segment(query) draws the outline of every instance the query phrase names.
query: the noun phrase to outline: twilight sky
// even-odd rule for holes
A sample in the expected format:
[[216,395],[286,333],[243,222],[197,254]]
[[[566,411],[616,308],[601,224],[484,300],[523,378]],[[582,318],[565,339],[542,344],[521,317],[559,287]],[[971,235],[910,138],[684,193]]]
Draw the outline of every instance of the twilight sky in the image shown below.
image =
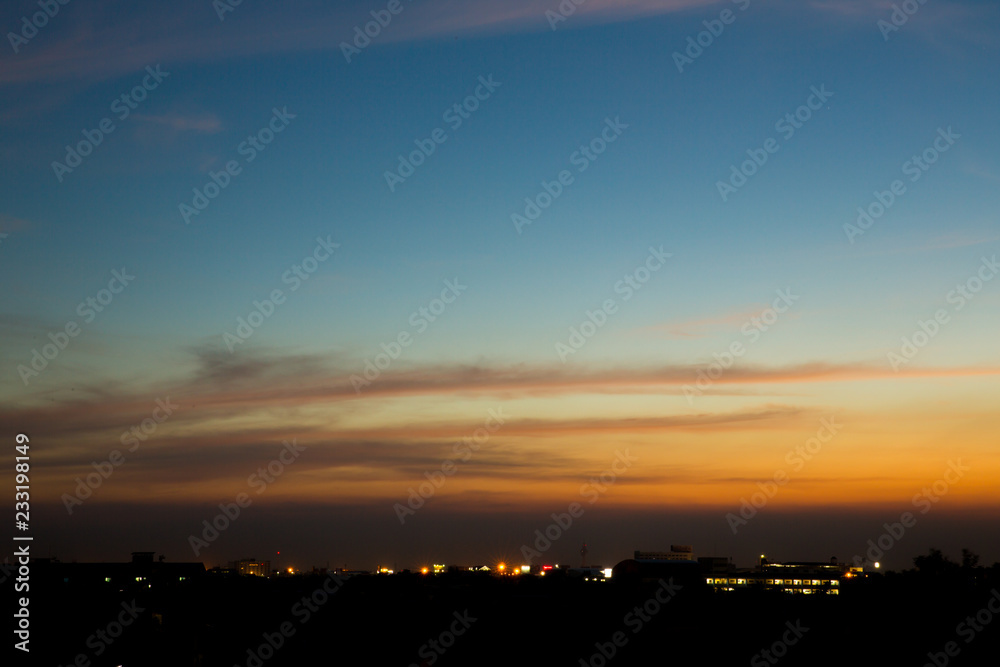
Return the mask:
[[[124,560],[130,550],[151,550],[211,565],[246,556],[298,565],[511,561],[575,501],[583,510],[537,560],[576,563],[585,540],[592,560],[610,565],[634,551],[693,543],[696,554],[802,560],[861,555],[908,511],[915,519],[880,559],[897,569],[931,546],[1000,561],[1000,451],[997,446],[1000,157],[1000,10],[994,2],[936,0],[902,10],[883,0],[589,0],[564,17],[556,0],[240,3],[183,0],[163,7],[123,2],[70,2],[49,19],[34,1],[16,0],[0,10],[0,278],[0,424],[9,443],[18,432],[30,436],[35,550],[62,558]],[[207,541],[203,525],[239,497],[250,501],[218,536]]]

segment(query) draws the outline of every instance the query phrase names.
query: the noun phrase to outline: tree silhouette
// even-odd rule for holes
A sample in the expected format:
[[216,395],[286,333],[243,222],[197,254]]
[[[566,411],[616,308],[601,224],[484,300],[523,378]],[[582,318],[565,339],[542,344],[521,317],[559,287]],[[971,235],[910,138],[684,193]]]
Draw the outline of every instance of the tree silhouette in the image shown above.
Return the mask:
[[919,574],[936,578],[940,578],[954,573],[959,569],[959,565],[952,561],[939,550],[932,547],[927,555],[914,557],[914,564],[917,569]]
[[974,553],[970,550],[963,548],[962,551],[962,568],[967,570],[977,568],[980,559],[979,555]]

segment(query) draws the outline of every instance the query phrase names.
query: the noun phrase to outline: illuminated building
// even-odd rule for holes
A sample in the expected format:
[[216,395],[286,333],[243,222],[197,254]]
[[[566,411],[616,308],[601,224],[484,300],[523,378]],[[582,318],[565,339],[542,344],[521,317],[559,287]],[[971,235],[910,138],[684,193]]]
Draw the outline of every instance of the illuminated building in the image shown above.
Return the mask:
[[635,551],[634,556],[635,560],[660,560],[683,561],[692,561],[696,560],[694,554],[692,545],[671,545],[671,550],[668,552],[651,552]]
[[828,562],[793,562],[781,563],[768,561],[762,554],[758,567],[751,570],[733,570],[729,573],[709,572],[704,581],[716,591],[731,591],[739,589],[752,588],[780,591],[793,594],[839,594],[842,578],[851,578],[862,569],[838,563],[837,559],[833,558]]
[[270,561],[260,561],[252,558],[250,559],[243,559],[235,562],[233,568],[238,574],[243,575],[257,576],[266,577],[270,575]]
[[206,571],[202,563],[183,563],[165,562],[165,557],[154,558],[155,552],[132,552],[131,562],[121,563],[62,563],[56,559],[35,559],[32,565],[37,568],[39,577],[61,582],[64,586],[92,585],[105,586],[122,590],[145,590],[154,587],[158,590],[165,587],[179,585],[204,575]]

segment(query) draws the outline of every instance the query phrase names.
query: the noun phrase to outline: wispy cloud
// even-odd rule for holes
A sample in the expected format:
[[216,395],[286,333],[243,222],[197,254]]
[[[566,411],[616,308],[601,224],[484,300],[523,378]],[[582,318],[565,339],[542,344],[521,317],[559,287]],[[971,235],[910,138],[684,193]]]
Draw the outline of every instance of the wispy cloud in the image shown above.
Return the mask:
[[868,18],[877,19],[880,13],[892,9],[890,0],[811,0],[808,5],[816,10],[850,18]]
[[[184,379],[146,389],[110,381],[105,385],[82,388],[75,399],[58,402],[50,398],[33,408],[0,410],[0,425],[35,424],[49,432],[68,433],[98,429],[107,424],[129,424],[149,411],[156,397],[168,396],[191,407],[183,413],[221,421],[262,410],[303,410],[311,406],[346,406],[353,410],[359,401],[405,397],[455,396],[489,398],[618,394],[676,394],[696,377],[698,365],[663,365],[651,368],[591,368],[582,366],[502,365],[425,365],[385,373],[359,396],[350,382],[350,374],[358,369],[343,361],[316,355],[247,354],[235,356],[203,350]],[[733,367],[714,382],[718,386],[764,387],[778,385],[916,378],[1000,376],[999,367],[910,368],[896,373],[886,364],[845,364],[813,363],[775,367],[753,366]],[[682,425],[677,421],[616,419],[615,423],[640,429]],[[374,438],[386,435],[381,429],[377,432],[357,432],[351,437]],[[436,431],[427,426],[425,436],[441,435],[453,427],[447,424]],[[599,419],[585,428],[600,428]]]
[[985,235],[965,233],[955,233],[936,237],[926,244],[913,249],[916,250],[939,250],[960,248],[992,243],[1000,240],[1000,234],[985,234]]
[[658,338],[675,339],[703,338],[720,329],[731,330],[745,323],[750,317],[761,314],[759,313],[768,306],[762,304],[755,307],[749,307],[738,312],[711,317],[658,324],[640,328],[635,330],[634,334],[650,336]]
[[[921,2],[918,6],[918,12],[912,15],[905,14],[908,20],[902,26],[894,26],[931,44],[941,50],[951,49],[954,44],[971,43],[983,46],[997,46],[996,30],[991,30],[989,26],[994,25],[998,15],[997,3],[968,1],[952,2]],[[902,12],[901,3],[895,0],[811,0],[807,6],[825,15],[867,27],[877,39],[882,39],[882,34],[878,25],[878,21],[888,21],[892,26],[892,15],[894,11]],[[786,6],[793,9],[800,9],[802,4],[790,1]]]
[[[0,86],[48,82],[79,85],[140,72],[146,65],[162,64],[165,70],[192,62],[217,61],[264,54],[318,50],[339,51],[341,43],[352,40],[354,27],[371,20],[368,3],[305,3],[272,8],[243,4],[221,23],[209,3],[184,3],[167,6],[126,3],[116,0],[66,6],[63,27],[55,25],[0,70]],[[485,0],[441,0],[410,5],[377,37],[376,45],[435,38],[448,35],[475,35],[486,32],[517,32],[551,30],[544,11],[558,9],[558,1],[514,0],[502,3]],[[572,15],[572,25],[584,26],[598,22],[614,22],[715,4],[721,0],[588,0]]]
[[190,131],[202,133],[216,133],[223,129],[220,119],[214,114],[205,113],[193,115],[174,114],[154,115],[133,114],[133,117],[137,120],[162,126],[178,132]]
[[968,160],[962,170],[968,174],[986,180],[996,182],[1000,182],[1000,174],[983,161],[977,160]]
[[[220,62],[235,58],[302,51],[339,51],[341,43],[351,41],[355,27],[371,20],[368,3],[298,3],[277,8],[244,3],[220,22],[210,3],[183,3],[160,6],[107,0],[66,6],[60,18],[0,70],[0,87],[57,81],[61,88],[81,89],[92,83],[139,72],[148,65],[160,64],[166,69],[196,62]],[[544,12],[558,10],[558,1],[516,0],[500,3],[489,0],[440,0],[409,4],[378,37],[372,48],[394,43],[433,39],[445,36],[473,37],[485,34],[539,32],[552,30]],[[567,30],[658,15],[712,8],[723,0],[587,0],[558,28]],[[933,31],[948,29],[969,40],[996,42],[980,28],[996,13],[994,8],[964,3],[931,3],[921,8],[926,21],[912,21],[907,30],[933,38]],[[874,22],[892,8],[886,0],[859,0],[842,2],[785,3],[779,6],[800,13],[804,10],[866,25],[877,34]]]
[[0,232],[14,232],[26,230],[32,227],[32,223],[26,220],[5,214],[0,213]]
[[[478,0],[445,0],[433,3],[427,3],[413,11],[417,19],[410,37],[429,37],[445,34],[478,31],[512,31],[551,30],[550,20],[545,16],[547,11],[559,12],[560,0],[513,0],[501,3]],[[573,3],[575,10],[564,23],[557,23],[558,27],[586,24],[621,21],[680,11],[696,7],[717,4],[722,0],[590,0],[581,4]]]
[[984,231],[962,231],[933,237],[912,245],[899,245],[888,248],[873,249],[865,253],[872,256],[915,254],[957,249],[1000,242],[1000,234]]

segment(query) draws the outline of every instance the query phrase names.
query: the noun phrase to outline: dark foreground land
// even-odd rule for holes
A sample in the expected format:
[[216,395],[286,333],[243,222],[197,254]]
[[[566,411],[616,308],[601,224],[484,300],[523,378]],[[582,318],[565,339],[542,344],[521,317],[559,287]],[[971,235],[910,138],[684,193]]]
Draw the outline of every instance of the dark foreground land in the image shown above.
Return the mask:
[[31,661],[18,652],[16,664],[71,665],[273,667],[281,665],[459,665],[789,665],[1000,665],[1000,570],[994,566],[970,576],[932,577],[913,572],[844,583],[839,595],[792,595],[759,591],[712,592],[700,579],[590,582],[563,576],[500,577],[467,573],[339,577],[330,573],[269,579],[205,575],[171,583],[141,581],[125,588],[92,581],[77,583],[41,569],[33,583]]

